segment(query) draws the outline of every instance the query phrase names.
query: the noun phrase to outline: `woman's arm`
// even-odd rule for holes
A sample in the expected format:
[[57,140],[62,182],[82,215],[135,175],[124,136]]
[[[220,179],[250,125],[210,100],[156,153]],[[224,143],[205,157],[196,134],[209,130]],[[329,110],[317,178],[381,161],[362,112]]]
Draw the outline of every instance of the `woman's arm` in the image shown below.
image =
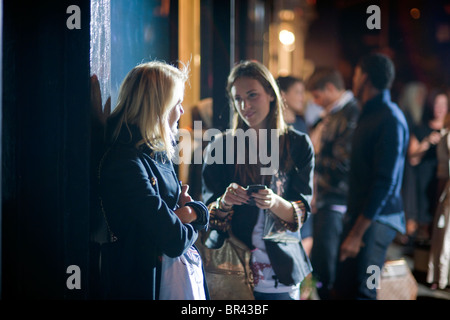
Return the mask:
[[296,213],[293,206],[291,202],[286,200],[280,196],[275,193],[270,189],[266,189],[262,190],[259,190],[258,193],[254,193],[253,196],[255,200],[256,205],[261,209],[269,209],[273,213],[283,220],[289,223],[293,223],[296,221],[295,216]]
[[143,242],[150,241],[156,244],[168,256],[175,257],[180,255],[196,242],[198,234],[192,224],[184,224],[160,196],[155,185],[155,178],[152,172],[148,172],[142,161],[135,151],[120,150],[120,155],[116,154],[105,167],[101,175],[103,200],[107,215],[111,214],[111,227],[119,238],[127,233],[133,225],[138,226],[142,230]]
[[253,194],[257,206],[263,209],[268,209],[283,221],[289,224],[291,229],[298,229],[306,220],[311,213],[310,204],[313,192],[314,153],[313,146],[308,136],[291,133],[290,147],[293,164],[289,186],[285,186],[286,191],[284,197],[275,193],[270,189],[259,190],[258,193]]
[[417,138],[414,134],[411,134],[408,149],[408,155],[409,161],[412,166],[415,166],[419,164],[425,154],[432,145],[436,145],[439,141],[442,135],[438,132],[433,131],[432,133],[420,141]]
[[[232,165],[225,164],[226,154],[226,149],[225,136],[219,135],[205,148],[205,158],[202,170],[202,197],[210,212],[210,228],[222,231],[227,231],[230,226],[230,222],[234,212],[233,205],[241,205],[247,202],[248,198],[245,189],[232,181],[233,177],[229,173]],[[218,154],[222,154],[221,158],[217,158]],[[213,160],[213,150],[216,158]]]

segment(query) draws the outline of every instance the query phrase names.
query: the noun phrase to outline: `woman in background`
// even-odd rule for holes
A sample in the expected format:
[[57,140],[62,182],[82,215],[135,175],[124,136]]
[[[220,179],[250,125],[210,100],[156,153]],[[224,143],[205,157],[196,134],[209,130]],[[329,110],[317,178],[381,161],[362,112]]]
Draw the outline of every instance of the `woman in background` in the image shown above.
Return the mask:
[[[284,112],[283,114],[285,121],[288,125],[292,125],[294,129],[304,133],[309,134],[305,120],[303,116],[304,112],[305,98],[305,84],[301,78],[290,76],[279,76],[277,80],[282,98],[285,104]],[[313,219],[314,215],[312,214],[302,227],[302,243],[306,253],[309,257],[310,255],[313,244]]]
[[431,91],[428,101],[425,107],[421,123],[412,129],[408,151],[408,157],[410,165],[414,167],[417,186],[418,228],[416,240],[420,242],[430,240],[431,226],[437,203],[437,182],[436,173],[437,163],[436,146],[439,142],[442,136],[441,130],[444,128],[444,120],[448,113],[448,102],[446,92],[441,90],[436,89]]
[[[417,180],[415,170],[407,160],[405,164],[403,180],[402,193],[406,222],[406,234],[398,234],[397,239],[402,244],[406,245],[410,244],[418,228],[418,213],[417,196],[416,192],[417,188],[416,184]],[[414,127],[420,124],[427,96],[427,89],[425,84],[421,82],[410,82],[405,85],[400,95],[399,102],[399,106],[404,113],[410,130],[410,135]]]
[[297,130],[304,133],[308,133],[306,123],[303,117],[305,100],[305,86],[303,80],[299,78],[291,76],[279,76],[277,80],[282,98],[285,104],[283,116],[286,123],[293,126]]
[[[447,115],[444,127],[441,132],[442,136],[437,145],[437,174],[438,183],[437,187],[439,196],[437,208],[434,217],[433,227],[431,235],[431,242],[429,260],[428,265],[427,282],[431,284],[431,289],[444,289],[448,286],[450,277],[450,185],[449,173],[450,171],[450,136],[449,132],[450,126],[450,116]],[[446,100],[448,106],[448,96],[442,94],[441,99]]]

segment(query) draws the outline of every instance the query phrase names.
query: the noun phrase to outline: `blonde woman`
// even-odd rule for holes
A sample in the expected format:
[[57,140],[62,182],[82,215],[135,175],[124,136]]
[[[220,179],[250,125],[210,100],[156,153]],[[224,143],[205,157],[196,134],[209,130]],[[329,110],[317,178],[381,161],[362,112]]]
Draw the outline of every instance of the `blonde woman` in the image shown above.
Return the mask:
[[[193,245],[197,238],[198,232],[208,224],[209,214],[205,206],[201,202],[193,201],[187,191],[189,186],[181,186],[175,172],[171,160],[174,155],[174,144],[178,121],[183,112],[184,85],[188,78],[187,69],[180,69],[162,62],[154,61],[138,65],[130,71],[122,83],[116,107],[108,119],[106,132],[109,146],[99,166],[100,190],[102,205],[109,232],[113,242],[111,252],[102,262],[105,295],[107,299],[208,299],[208,293],[205,284],[200,256]],[[189,276],[192,270],[195,277]]]
[[[310,202],[312,195],[312,180],[314,164],[314,154],[312,145],[308,135],[289,128],[283,118],[283,102],[277,84],[268,69],[257,61],[244,61],[233,68],[229,76],[227,89],[231,107],[234,112],[233,130],[216,138],[206,149],[207,155],[203,169],[203,199],[209,206],[211,213],[210,228],[220,235],[225,236],[230,231],[252,251],[251,266],[254,282],[253,294],[256,300],[299,300],[300,296],[299,288],[302,281],[311,271],[311,266],[301,242],[300,229],[310,214]],[[262,154],[266,155],[263,149],[268,149],[273,162],[279,161],[279,165],[270,172]],[[245,142],[239,139],[241,132],[256,139]],[[250,191],[248,185],[262,184],[264,189]],[[214,290],[221,290],[210,284],[212,296]],[[219,158],[219,150],[224,150],[223,155]],[[210,161],[213,156],[218,161]],[[256,154],[256,161],[251,161]]]

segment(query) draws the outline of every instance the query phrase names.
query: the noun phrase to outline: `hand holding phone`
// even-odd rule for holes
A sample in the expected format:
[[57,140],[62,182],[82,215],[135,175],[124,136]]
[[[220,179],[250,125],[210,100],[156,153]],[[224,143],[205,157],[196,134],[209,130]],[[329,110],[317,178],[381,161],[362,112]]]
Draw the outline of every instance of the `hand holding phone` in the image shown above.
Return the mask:
[[[262,189],[266,189],[266,186],[261,184],[252,184],[254,185],[249,185],[245,188],[247,191],[247,195],[251,196],[253,192],[256,193],[260,190]],[[255,205],[255,202],[253,198],[251,197],[248,203],[250,205]]]

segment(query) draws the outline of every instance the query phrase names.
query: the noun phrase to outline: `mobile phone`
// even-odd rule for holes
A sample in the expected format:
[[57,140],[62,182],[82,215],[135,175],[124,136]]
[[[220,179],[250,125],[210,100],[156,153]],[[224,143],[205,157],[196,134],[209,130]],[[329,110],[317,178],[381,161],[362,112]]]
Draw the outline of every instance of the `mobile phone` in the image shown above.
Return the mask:
[[252,185],[248,185],[246,188],[248,196],[249,195],[251,195],[251,193],[254,193],[259,191],[257,190],[266,189],[266,186],[261,184],[254,184]]
[[[255,184],[253,185],[248,185],[246,188],[247,192],[248,193],[246,194],[251,196],[252,193],[255,193],[262,189],[266,189],[266,186],[261,184]],[[253,198],[250,198],[248,205],[255,205],[255,202]]]

